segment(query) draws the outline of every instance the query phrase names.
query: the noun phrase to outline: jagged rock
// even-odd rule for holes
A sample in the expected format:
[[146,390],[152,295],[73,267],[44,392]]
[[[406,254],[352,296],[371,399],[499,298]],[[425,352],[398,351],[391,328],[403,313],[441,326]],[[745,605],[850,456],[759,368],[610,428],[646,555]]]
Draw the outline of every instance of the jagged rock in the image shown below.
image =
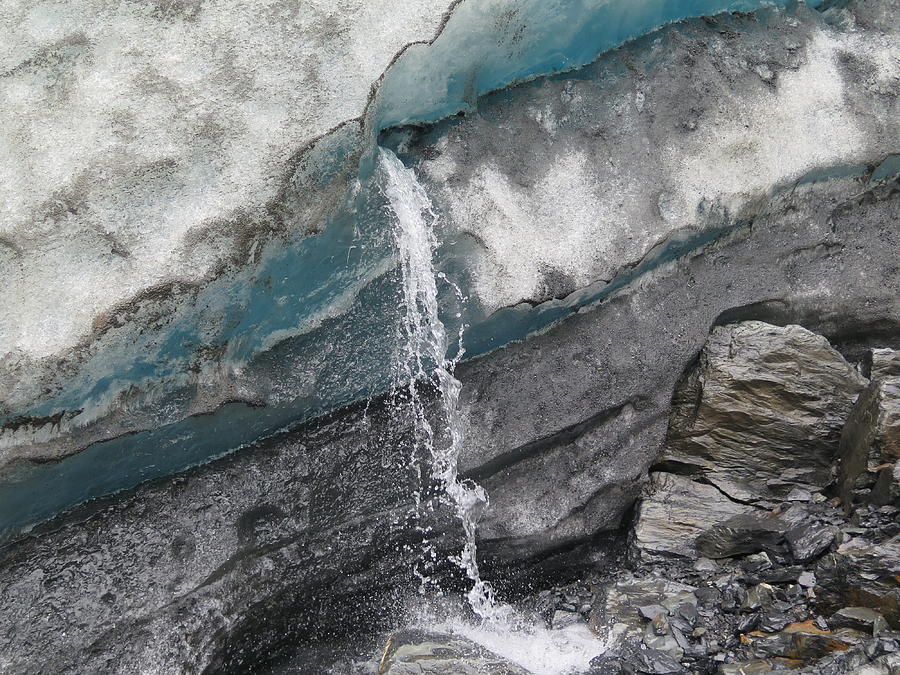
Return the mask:
[[887,623],[882,615],[867,607],[845,607],[834,613],[828,620],[829,625],[834,628],[850,628],[865,632],[876,636],[881,632],[887,629]]
[[487,674],[506,675],[528,675],[528,671],[497,655],[483,647],[460,636],[416,631],[402,631],[392,635],[385,646],[377,671],[377,675],[483,675]]
[[775,657],[794,659],[811,662],[835,651],[846,651],[859,639],[859,634],[853,631],[822,631],[813,626],[811,622],[805,622],[801,624],[792,624],[775,634],[753,633],[742,636],[742,642],[747,650],[753,657],[763,659]]
[[754,659],[726,664],[720,665],[717,671],[718,675],[768,675],[774,671],[780,671],[789,670],[797,668],[801,665],[797,660],[773,658],[774,659]]
[[891,467],[890,472],[881,477],[876,499],[891,501],[889,496],[898,489],[893,480],[893,465],[900,457],[900,377],[888,376],[874,379],[860,396],[845,427],[841,436],[839,452],[840,460],[839,487],[842,500],[848,509],[852,506],[858,487],[871,488],[876,484],[876,473]]
[[584,621],[583,616],[578,612],[560,610],[556,610],[551,617],[551,627],[554,629],[561,629]]
[[751,611],[766,607],[772,604],[775,600],[775,592],[773,587],[767,584],[758,584],[751,587],[747,590],[745,599],[742,602],[740,608],[743,611]]
[[895,628],[900,627],[900,583],[897,578],[900,573],[900,542],[896,538],[886,542],[874,543],[859,539],[852,539],[844,543],[833,553],[826,554],[816,565],[815,571],[817,582],[816,593],[824,610],[834,612],[846,606],[868,607],[882,614],[890,625]]
[[895,462],[891,465],[883,468],[878,471],[877,477],[871,493],[870,500],[873,504],[880,505],[900,505],[900,462]]
[[810,524],[803,524],[786,531],[785,538],[795,559],[799,562],[809,562],[824,554],[835,541],[835,528]]
[[592,659],[589,675],[673,675],[688,672],[677,660],[665,653],[651,648],[644,648],[631,641],[625,641],[622,645]]
[[900,377],[900,351],[886,348],[878,348],[869,350],[863,362],[865,375],[872,380],[876,380],[891,377]]
[[718,489],[675,474],[657,472],[650,475],[650,482],[640,503],[634,528],[634,545],[642,555],[657,554],[672,554],[688,557],[697,555],[694,543],[698,535],[706,529],[734,515],[745,514],[754,511],[753,507],[735,503],[723,495]]
[[783,612],[775,611],[770,611],[765,613],[761,616],[757,627],[762,631],[772,633],[777,632],[783,629],[792,622],[792,618]]
[[703,532],[696,540],[696,548],[703,555],[715,559],[755,553],[762,551],[775,549],[783,540],[789,525],[777,518],[752,514],[745,514],[733,517]]
[[823,488],[832,481],[832,457],[857,394],[863,389],[866,380],[822,337],[798,326],[779,327],[756,321],[714,328],[697,364],[681,382],[674,399],[665,460],[693,466],[730,496],[740,500],[783,499],[798,487],[809,490]]

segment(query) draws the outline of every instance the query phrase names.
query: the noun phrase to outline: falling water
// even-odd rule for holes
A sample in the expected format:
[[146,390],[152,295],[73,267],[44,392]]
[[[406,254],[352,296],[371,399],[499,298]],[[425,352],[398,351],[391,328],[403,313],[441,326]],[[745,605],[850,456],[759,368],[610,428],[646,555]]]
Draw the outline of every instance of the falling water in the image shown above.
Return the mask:
[[[407,169],[392,151],[379,148],[379,164],[384,192],[394,216],[394,234],[400,257],[403,286],[402,347],[398,361],[400,381],[407,388],[412,406],[417,441],[426,456],[430,456],[432,477],[441,487],[454,508],[463,526],[465,541],[461,553],[452,559],[467,575],[473,584],[468,596],[471,607],[482,618],[491,618],[497,611],[493,589],[480,577],[476,554],[476,521],[478,514],[488,502],[484,489],[469,480],[460,480],[458,476],[458,459],[463,441],[459,405],[460,382],[453,374],[457,360],[462,356],[462,348],[454,360],[447,360],[449,341],[446,329],[439,316],[436,280],[447,278],[435,273],[432,257],[437,243],[433,229],[437,220],[431,202],[412,169]],[[447,440],[439,444],[415,384],[429,378],[436,382],[440,395],[441,416],[447,428],[439,430]]]

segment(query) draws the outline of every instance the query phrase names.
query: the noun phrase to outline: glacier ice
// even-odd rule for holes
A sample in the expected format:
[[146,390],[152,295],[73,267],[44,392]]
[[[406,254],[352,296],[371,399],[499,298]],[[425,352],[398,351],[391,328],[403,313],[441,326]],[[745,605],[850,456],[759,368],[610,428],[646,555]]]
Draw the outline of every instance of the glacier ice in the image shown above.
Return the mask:
[[[385,140],[415,135],[389,128],[439,120],[460,111],[496,114],[498,125],[527,124],[547,171],[530,186],[497,163],[463,156],[478,133],[455,145],[453,121],[427,128],[436,154],[420,159],[414,147],[399,150],[421,172],[445,216],[436,262],[473,295],[469,306],[457,308],[454,297],[441,298],[444,308],[472,324],[470,354],[491,349],[564,315],[621,272],[661,251],[674,251],[752,206],[760,191],[819,167],[871,159],[872,139],[898,137],[875,123],[891,115],[865,115],[853,98],[896,87],[896,35],[829,28],[805,10],[788,16],[812,32],[794,48],[799,63],[774,79],[764,59],[720,75],[756,78],[759,87],[728,95],[693,134],[675,136],[659,157],[630,158],[653,130],[641,122],[663,99],[599,65],[573,72],[620,42],[682,17],[777,4],[745,0],[537,2],[373,3],[357,0],[345,3],[186,3],[112,7],[30,3],[4,17],[0,94],[3,98],[0,263],[6,282],[0,290],[0,451],[2,526],[14,528],[46,517],[71,504],[195,464],[387,386],[386,355],[392,352],[399,278],[381,196],[373,184],[372,143],[385,128]],[[579,86],[624,105],[621,125],[606,131],[629,142],[582,143],[575,131],[585,121],[559,114],[559,109],[577,110]],[[849,84],[840,59],[850,50],[873,64],[865,80]],[[491,97],[479,98],[509,83],[559,71],[573,71]],[[599,174],[594,163],[603,151],[622,164],[619,173]],[[736,142],[742,124],[751,124],[760,147],[745,149]],[[791,117],[815,109],[817,128],[797,128]],[[62,487],[37,503],[28,496],[50,483]],[[722,146],[733,147],[731,166],[715,164]],[[515,99],[517,117],[501,118],[503,102]],[[673,187],[646,199],[661,176]],[[35,467],[21,460],[50,460],[68,459]],[[644,41],[641,54],[665,51]],[[594,99],[584,111],[608,104]]]

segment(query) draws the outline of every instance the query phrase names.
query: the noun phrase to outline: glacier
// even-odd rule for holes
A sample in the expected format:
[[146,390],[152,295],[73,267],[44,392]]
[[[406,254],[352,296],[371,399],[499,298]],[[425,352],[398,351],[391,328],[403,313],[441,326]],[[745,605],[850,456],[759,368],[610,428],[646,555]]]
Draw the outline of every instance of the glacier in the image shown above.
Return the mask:
[[[3,186],[0,390],[0,529],[7,537],[74,504],[189,467],[390,386],[389,358],[397,349],[398,264],[373,163],[378,142],[394,148],[421,176],[441,215],[437,267],[468,297],[461,303],[449,282],[439,289],[447,326],[467,325],[465,355],[475,357],[543,328],[752,217],[768,192],[840,173],[889,172],[898,115],[884,92],[896,92],[896,31],[861,38],[837,4],[705,1],[469,2],[312,5],[300,11],[277,2],[258,8],[227,3],[161,4],[141,8],[60,8],[46,3],[23,4],[4,19],[4,85]],[[708,110],[659,111],[655,96],[672,88],[665,63],[688,56],[699,63],[697,82],[746,84]],[[716,49],[734,71],[715,72],[696,50],[695,23],[651,33],[686,17],[761,10],[754,15],[721,15]],[[779,30],[780,52],[760,38],[758,63],[729,52],[728,31],[751,31],[755,21]],[[640,125],[618,123],[613,111],[628,105],[647,115]],[[601,129],[584,130],[584,118],[613,110]],[[643,150],[665,136],[656,157]],[[691,96],[700,102],[711,93],[698,88]],[[518,170],[526,152],[531,175]],[[555,233],[560,221],[568,225],[565,239]]]

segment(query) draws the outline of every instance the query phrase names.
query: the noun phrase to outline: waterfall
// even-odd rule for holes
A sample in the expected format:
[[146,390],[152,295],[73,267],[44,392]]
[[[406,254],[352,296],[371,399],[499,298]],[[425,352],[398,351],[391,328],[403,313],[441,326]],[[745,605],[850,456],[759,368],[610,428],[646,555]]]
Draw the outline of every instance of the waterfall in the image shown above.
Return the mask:
[[[433,230],[437,218],[429,198],[412,169],[407,169],[393,152],[379,147],[378,164],[384,193],[393,215],[394,235],[401,265],[403,302],[401,326],[402,336],[400,353],[397,360],[398,384],[407,388],[415,427],[415,439],[423,455],[431,459],[431,477],[440,487],[462,523],[465,538],[462,551],[451,559],[465,572],[473,585],[468,594],[469,603],[478,617],[491,618],[496,612],[494,593],[490,584],[481,579],[477,563],[476,532],[477,517],[488,501],[486,491],[472,481],[458,479],[458,459],[463,442],[462,425],[459,408],[460,381],[454,376],[455,365],[464,352],[461,347],[454,360],[447,359],[449,340],[446,328],[439,316],[437,279],[449,282],[442,274],[435,274],[432,257],[437,243]],[[439,418],[446,428],[435,430],[415,384],[430,378],[438,387],[440,402]],[[438,431],[443,442],[436,442]]]

